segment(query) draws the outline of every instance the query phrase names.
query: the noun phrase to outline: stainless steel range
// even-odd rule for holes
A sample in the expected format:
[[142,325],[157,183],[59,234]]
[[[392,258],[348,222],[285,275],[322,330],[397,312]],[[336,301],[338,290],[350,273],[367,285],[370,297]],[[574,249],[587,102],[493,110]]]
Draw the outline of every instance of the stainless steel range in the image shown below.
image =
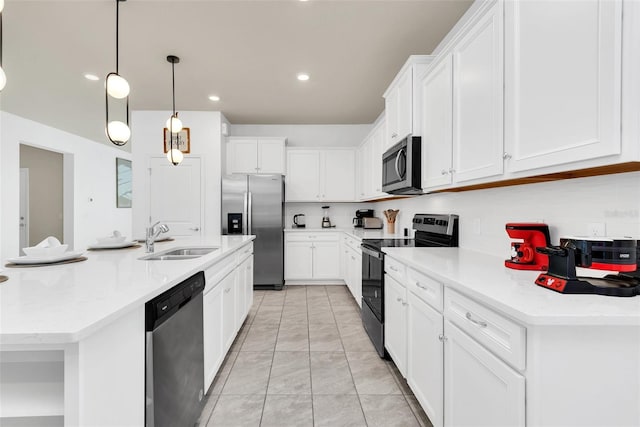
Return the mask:
[[402,238],[394,239],[363,239],[361,246],[362,252],[362,318],[364,326],[378,353],[381,357],[385,357],[384,338],[384,254],[381,248],[388,247],[458,247],[458,229],[459,217],[455,215],[427,214],[416,214],[413,219],[413,224],[412,228],[416,230],[415,239]]

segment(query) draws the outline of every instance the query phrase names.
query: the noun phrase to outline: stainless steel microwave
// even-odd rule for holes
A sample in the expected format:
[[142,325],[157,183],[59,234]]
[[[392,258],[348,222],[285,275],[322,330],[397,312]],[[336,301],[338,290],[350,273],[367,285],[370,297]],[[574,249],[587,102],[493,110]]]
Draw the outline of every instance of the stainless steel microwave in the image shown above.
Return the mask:
[[390,148],[383,154],[382,163],[382,190],[388,194],[409,195],[422,194],[421,181],[421,137],[408,136]]

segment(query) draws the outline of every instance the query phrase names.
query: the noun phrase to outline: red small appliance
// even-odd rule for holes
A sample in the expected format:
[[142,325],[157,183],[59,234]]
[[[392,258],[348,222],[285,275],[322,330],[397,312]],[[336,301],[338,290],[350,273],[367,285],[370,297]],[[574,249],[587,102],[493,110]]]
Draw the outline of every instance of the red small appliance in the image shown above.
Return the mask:
[[511,258],[505,261],[505,267],[521,270],[547,270],[549,263],[548,255],[536,251],[536,247],[546,247],[550,245],[550,239],[549,228],[547,224],[539,223],[506,223],[506,231],[510,238],[518,241],[511,241]]

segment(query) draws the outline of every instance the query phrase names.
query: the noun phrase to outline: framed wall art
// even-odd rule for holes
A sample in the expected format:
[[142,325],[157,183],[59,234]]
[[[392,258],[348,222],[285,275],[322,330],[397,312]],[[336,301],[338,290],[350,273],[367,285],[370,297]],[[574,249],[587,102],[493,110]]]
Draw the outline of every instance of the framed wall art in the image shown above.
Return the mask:
[[[182,152],[186,154],[190,153],[190,128],[183,128],[180,132],[173,136],[173,140],[174,148],[178,149]],[[171,142],[170,133],[168,128],[164,128],[164,153],[167,153],[171,148]]]

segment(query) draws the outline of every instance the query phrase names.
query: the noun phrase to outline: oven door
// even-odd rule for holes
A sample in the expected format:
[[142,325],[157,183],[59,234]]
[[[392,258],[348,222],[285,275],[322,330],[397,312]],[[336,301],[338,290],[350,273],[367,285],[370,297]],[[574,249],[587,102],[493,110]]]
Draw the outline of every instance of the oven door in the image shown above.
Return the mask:
[[384,301],[383,289],[384,265],[384,254],[377,250],[361,245],[362,253],[362,303],[367,305],[373,313],[376,318],[382,323],[384,319],[383,301]]

